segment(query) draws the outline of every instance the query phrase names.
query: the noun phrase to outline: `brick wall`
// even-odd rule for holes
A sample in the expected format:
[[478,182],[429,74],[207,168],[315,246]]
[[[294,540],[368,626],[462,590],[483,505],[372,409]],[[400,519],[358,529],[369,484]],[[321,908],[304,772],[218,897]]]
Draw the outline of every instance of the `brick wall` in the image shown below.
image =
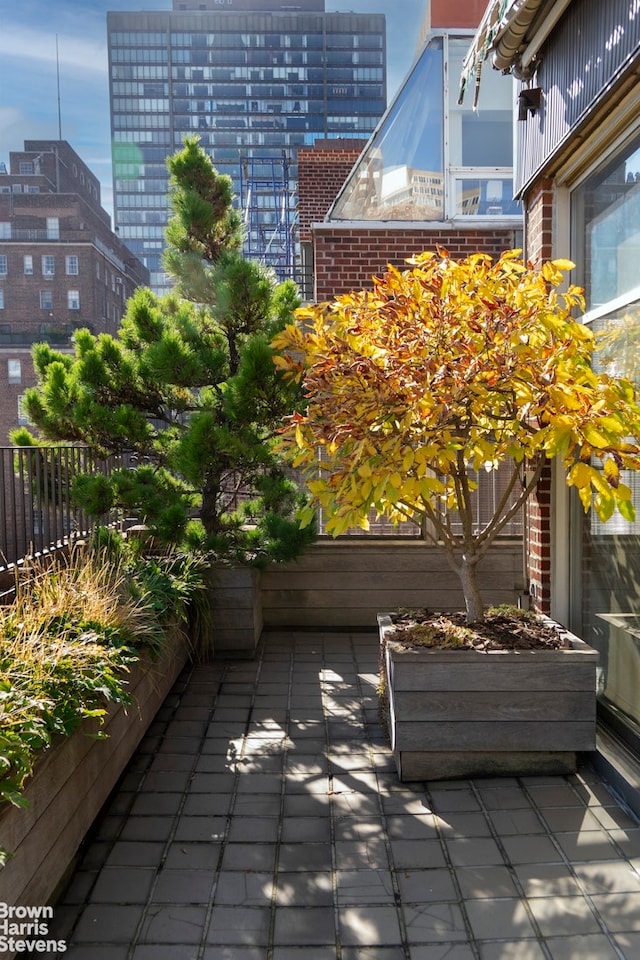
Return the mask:
[[[527,555],[528,576],[533,605],[538,611],[549,614],[551,609],[551,466],[548,465],[535,493],[527,505],[527,526],[528,532]],[[527,219],[526,249],[528,259],[536,265],[553,257],[553,192],[551,180],[540,180],[526,197]]]
[[348,140],[316,141],[314,148],[301,148],[298,153],[298,189],[299,195],[298,208],[300,239],[303,242],[311,240],[311,223],[323,221],[328,211],[357,160],[366,142],[362,140],[347,139]]
[[329,300],[340,294],[356,289],[371,288],[371,277],[384,273],[388,264],[404,268],[406,259],[425,250],[432,250],[439,244],[445,247],[453,258],[463,258],[475,252],[485,252],[497,258],[504,250],[513,248],[516,242],[514,231],[510,229],[475,230],[470,227],[463,230],[402,227],[398,228],[368,228],[356,229],[332,224],[314,230],[315,299],[319,301]]

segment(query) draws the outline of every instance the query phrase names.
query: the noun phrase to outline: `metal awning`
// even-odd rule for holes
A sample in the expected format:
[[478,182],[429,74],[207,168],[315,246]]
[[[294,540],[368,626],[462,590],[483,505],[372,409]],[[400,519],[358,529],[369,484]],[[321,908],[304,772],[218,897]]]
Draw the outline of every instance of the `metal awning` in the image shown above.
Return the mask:
[[475,76],[474,106],[477,106],[482,65],[492,52],[494,68],[508,73],[517,60],[525,36],[531,24],[546,0],[491,0],[480,23],[463,63],[458,102],[461,103],[471,78]]

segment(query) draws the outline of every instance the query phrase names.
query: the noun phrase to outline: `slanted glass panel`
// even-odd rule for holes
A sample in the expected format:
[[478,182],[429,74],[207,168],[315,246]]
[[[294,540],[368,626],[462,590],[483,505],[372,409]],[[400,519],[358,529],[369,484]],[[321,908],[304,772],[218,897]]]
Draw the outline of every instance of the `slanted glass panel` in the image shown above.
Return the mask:
[[442,38],[433,38],[426,47],[379,127],[372,137],[330,213],[331,220],[444,220],[444,180],[443,51]]
[[485,177],[479,178],[476,170],[474,175],[459,172],[453,174],[454,192],[454,216],[517,216],[522,212],[519,202],[513,199],[513,181],[509,171],[496,172]]

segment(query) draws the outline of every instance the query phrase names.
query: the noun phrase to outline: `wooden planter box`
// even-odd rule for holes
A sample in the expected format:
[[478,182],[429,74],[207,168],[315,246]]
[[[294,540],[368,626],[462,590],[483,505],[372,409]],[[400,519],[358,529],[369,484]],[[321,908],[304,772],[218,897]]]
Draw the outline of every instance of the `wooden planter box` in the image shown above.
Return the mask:
[[[187,648],[184,636],[177,631],[168,640],[164,651],[154,660],[142,651],[140,662],[132,667],[129,675],[130,705],[111,704],[103,727],[89,720],[68,738],[63,738],[43,754],[26,786],[24,794],[29,804],[26,810],[5,804],[0,813],[0,845],[13,854],[0,874],[0,902],[10,905],[42,905],[50,903],[71,869],[85,836],[120,777],[187,660]],[[89,735],[97,729],[109,735],[107,740],[96,740]]]
[[481,653],[469,650],[408,649],[385,637],[394,629],[389,615],[383,614],[378,617],[387,683],[388,706],[386,710],[389,734],[400,779],[404,781],[506,775],[553,774],[575,771],[579,753],[596,750],[596,670],[598,652],[570,633],[566,650]]
[[252,567],[214,567],[211,571],[209,590],[213,609],[213,648],[216,659],[234,658],[247,659],[254,657],[261,634],[263,625],[261,591],[261,571]]

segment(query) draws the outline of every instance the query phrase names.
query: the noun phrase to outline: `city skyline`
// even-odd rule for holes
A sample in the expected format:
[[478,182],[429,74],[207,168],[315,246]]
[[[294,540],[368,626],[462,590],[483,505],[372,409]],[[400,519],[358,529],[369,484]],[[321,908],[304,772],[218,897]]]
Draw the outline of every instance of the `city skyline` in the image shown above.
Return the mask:
[[[83,5],[81,17],[73,0],[57,0],[54,6],[44,0],[26,0],[5,17],[0,43],[0,161],[7,162],[9,152],[26,139],[61,138],[68,141],[100,180],[103,207],[113,215],[110,134],[106,15],[109,10],[135,11],[172,9],[169,0],[89,0]],[[387,13],[387,96],[390,103],[411,66],[427,0],[398,0],[393,5],[387,0],[326,0],[326,10]]]

